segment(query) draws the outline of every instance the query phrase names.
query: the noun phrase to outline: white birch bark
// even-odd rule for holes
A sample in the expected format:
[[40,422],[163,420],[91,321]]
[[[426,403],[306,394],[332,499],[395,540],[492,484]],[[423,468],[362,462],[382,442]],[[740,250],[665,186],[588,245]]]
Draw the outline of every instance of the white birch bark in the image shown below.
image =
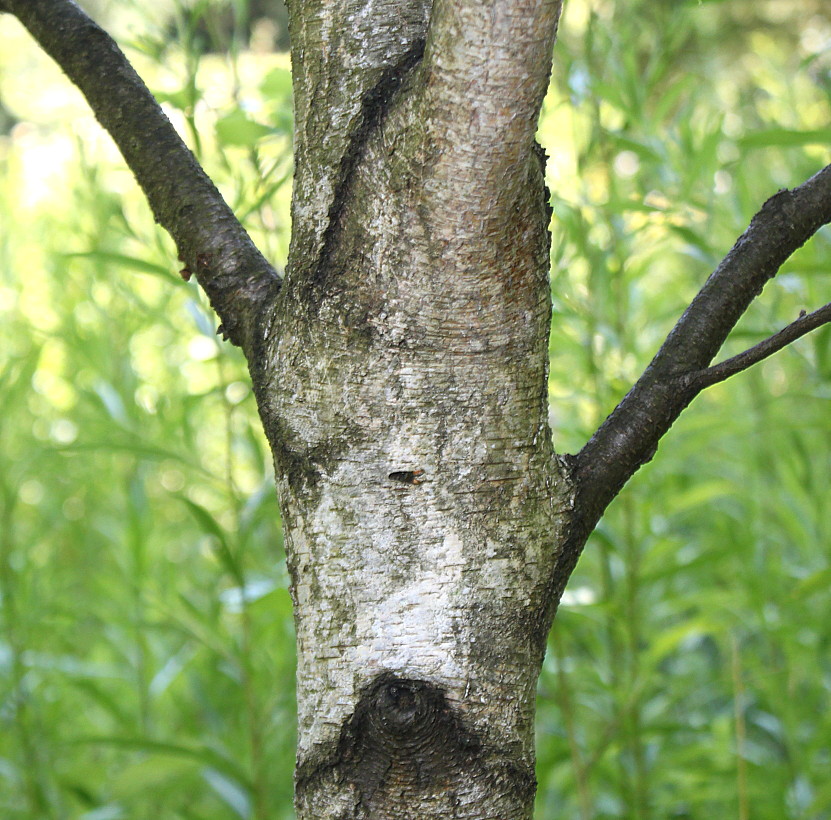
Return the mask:
[[530,818],[534,793],[533,721],[535,688],[550,620],[554,569],[571,492],[564,468],[553,452],[546,418],[549,310],[547,193],[533,131],[547,82],[559,3],[543,0],[412,3],[342,1],[296,4],[290,8],[296,97],[297,169],[292,254],[279,309],[283,324],[268,340],[260,407],[273,445],[284,516],[297,630],[299,730],[297,804],[299,818]]

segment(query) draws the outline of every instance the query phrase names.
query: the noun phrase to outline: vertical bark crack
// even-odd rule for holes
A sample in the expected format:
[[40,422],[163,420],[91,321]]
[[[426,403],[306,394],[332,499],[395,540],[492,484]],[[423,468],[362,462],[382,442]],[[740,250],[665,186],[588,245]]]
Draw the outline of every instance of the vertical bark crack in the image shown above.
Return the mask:
[[331,257],[337,245],[340,231],[340,216],[349,198],[352,178],[363,153],[363,149],[370,137],[382,123],[405,79],[423,59],[425,40],[419,37],[395,64],[386,69],[376,84],[364,94],[361,107],[360,123],[352,135],[346,150],[342,156],[339,174],[323,237],[321,249],[312,284],[319,287],[325,282]]

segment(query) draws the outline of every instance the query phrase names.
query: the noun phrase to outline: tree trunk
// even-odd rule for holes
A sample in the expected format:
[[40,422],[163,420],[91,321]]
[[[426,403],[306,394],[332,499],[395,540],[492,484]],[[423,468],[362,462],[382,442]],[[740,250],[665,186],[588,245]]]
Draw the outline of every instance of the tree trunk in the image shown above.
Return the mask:
[[[535,45],[533,81],[515,71],[516,54],[480,53],[506,98],[484,97],[476,109],[466,95],[464,74],[479,43],[463,38],[465,20],[434,21],[457,13],[438,4],[425,46],[428,5],[410,4],[383,29],[374,15],[362,30],[358,3],[304,4],[290,8],[294,52],[297,168],[291,256],[278,310],[283,322],[267,341],[258,403],[273,448],[283,513],[297,629],[299,730],[297,804],[299,818],[529,818],[535,791],[533,736],[535,689],[551,615],[551,585],[571,492],[564,465],[554,456],[547,420],[547,369],[550,314],[548,208],[543,155],[533,141],[534,123],[545,89],[558,5],[536,2],[550,32]],[[527,113],[513,106],[525,97]]]

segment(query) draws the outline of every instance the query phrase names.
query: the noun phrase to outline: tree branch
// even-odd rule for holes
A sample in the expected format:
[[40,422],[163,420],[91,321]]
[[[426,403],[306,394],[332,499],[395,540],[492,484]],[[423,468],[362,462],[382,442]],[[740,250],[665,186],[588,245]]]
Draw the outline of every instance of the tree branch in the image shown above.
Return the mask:
[[707,368],[732,328],[787,258],[831,218],[831,166],[826,167],[798,188],[782,191],[771,197],[754,217],[749,226],[711,276],[685,312],[639,380],[572,462],[576,485],[578,529],[588,534],[604,510],[638,468],[651,459],[661,438],[700,390],[757,361],[811,329],[827,321],[827,307],[799,320],[760,346],[712,368]]
[[697,392],[723,381],[736,374],[769,357],[794,341],[825,324],[831,322],[831,303],[809,314],[804,313],[796,320],[775,334],[747,350],[713,366],[684,376],[682,380],[686,387],[694,387]]
[[172,235],[187,271],[195,274],[221,320],[224,334],[250,355],[259,313],[279,286],[279,278],[251,240],[115,42],[71,0],[2,0],[3,8],[15,15],[85,96],[100,123],[110,133],[146,195],[156,220]]

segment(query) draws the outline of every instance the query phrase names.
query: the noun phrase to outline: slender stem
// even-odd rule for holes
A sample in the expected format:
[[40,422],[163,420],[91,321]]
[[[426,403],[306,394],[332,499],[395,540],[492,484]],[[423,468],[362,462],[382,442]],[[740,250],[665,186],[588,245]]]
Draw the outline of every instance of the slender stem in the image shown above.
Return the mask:
[[[612,703],[615,731],[622,735],[626,732],[631,704],[629,698],[624,699],[624,695],[628,695],[621,679],[621,666],[620,659],[625,650],[621,645],[618,634],[619,620],[616,616],[616,607],[608,606],[605,611],[604,630],[606,649],[606,664],[609,676],[610,690],[614,694]],[[600,545],[600,557],[603,600],[611,603],[617,597],[611,559],[611,548],[604,540]],[[627,806],[631,806],[633,801],[630,777],[623,755],[618,754],[616,759],[621,800]],[[621,738],[622,745],[626,743],[625,736]]]
[[264,747],[261,710],[256,693],[255,681],[251,662],[253,645],[250,607],[246,599],[245,590],[242,590],[241,618],[242,634],[241,638],[242,672],[242,680],[245,702],[249,752],[251,758],[254,813],[255,820],[269,820],[270,816],[268,801],[268,785]]
[[11,657],[11,696],[10,701],[13,705],[14,725],[21,750],[26,795],[32,817],[41,817],[47,820],[55,817],[55,811],[48,796],[43,779],[43,770],[36,740],[40,734],[32,724],[30,705],[33,699],[26,682],[26,668],[23,657],[24,649],[20,634],[16,594],[20,586],[20,579],[16,578],[11,559],[14,550],[13,533],[13,511],[15,499],[8,491],[4,494],[0,526],[0,607]]
[[200,47],[195,36],[195,26],[199,20],[189,19],[192,13],[181,2],[177,2],[179,36],[184,44],[185,62],[185,87],[187,91],[187,103],[184,113],[185,119],[194,153],[198,161],[202,162],[202,142],[195,115],[198,92],[197,78],[201,60]]
[[731,666],[734,694],[734,719],[736,742],[737,770],[738,820],[750,820],[747,781],[747,764],[745,755],[746,735],[746,726],[744,712],[744,685],[741,666],[740,652],[738,642],[734,633],[731,637]]
[[557,674],[558,680],[557,697],[565,726],[575,778],[577,784],[581,819],[590,820],[593,816],[593,808],[586,775],[586,770],[578,744],[575,722],[574,705],[568,673],[565,668],[565,657],[559,630],[555,627],[551,634],[551,638],[557,661]]
[[[632,499],[629,495],[623,502],[625,563],[626,579],[626,624],[628,659],[628,674],[627,687],[630,693],[637,693],[640,674],[639,654],[641,641],[640,624],[640,543],[634,531],[634,512]],[[635,817],[644,820],[649,817],[649,783],[647,775],[641,723],[641,697],[630,696],[628,712],[629,743],[633,761],[634,793],[633,808]]]
[[800,317],[775,334],[747,350],[713,366],[687,375],[683,379],[685,383],[693,386],[699,391],[723,381],[736,374],[769,357],[794,341],[825,324],[831,322],[831,302],[809,314],[803,312]]
[[151,703],[149,681],[150,677],[149,672],[148,651],[145,630],[144,582],[143,575],[139,575],[131,585],[133,612],[133,626],[136,656],[135,679],[140,733],[147,738],[152,737],[151,712]]

